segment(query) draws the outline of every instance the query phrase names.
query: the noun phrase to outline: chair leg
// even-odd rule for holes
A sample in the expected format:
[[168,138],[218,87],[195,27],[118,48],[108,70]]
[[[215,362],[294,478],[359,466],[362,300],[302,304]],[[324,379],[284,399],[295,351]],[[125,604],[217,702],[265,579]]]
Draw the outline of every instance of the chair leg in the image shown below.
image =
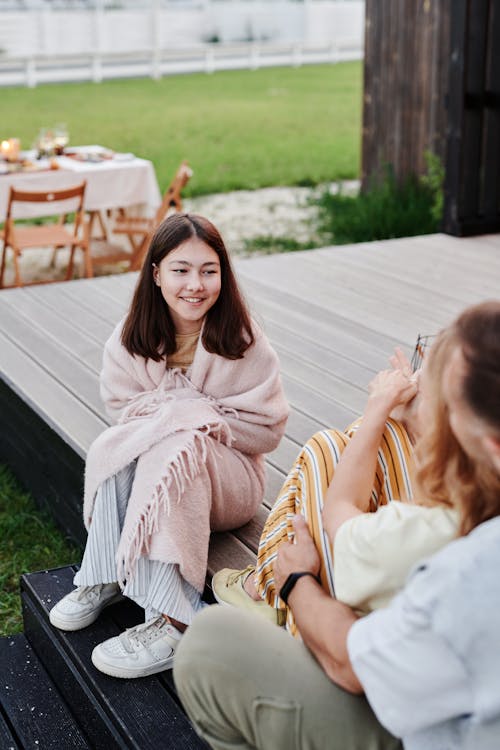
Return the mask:
[[133,234],[129,234],[125,235],[127,236],[129,243],[131,247],[132,253],[134,255],[138,252],[142,245],[143,240],[140,240],[136,241]]
[[94,276],[92,258],[90,248],[87,244],[87,246],[82,246],[81,248],[84,255],[84,260],[85,274],[86,278],[91,278]]
[[107,228],[105,223],[101,212],[97,210],[89,211],[89,235],[92,236],[92,232],[94,227],[95,220],[100,225],[101,233],[100,235],[95,235],[94,238],[99,239],[108,240],[108,235]]
[[130,263],[130,271],[137,271],[141,269],[146,253],[148,249],[151,236],[146,236],[143,240],[138,248],[133,252]]
[[82,228],[83,234],[79,244],[83,254],[84,254],[84,265],[86,278],[91,278],[94,276],[93,269],[93,265],[91,251],[91,223],[86,221],[85,221]]
[[20,274],[19,264],[18,259],[19,253],[17,249],[16,248],[12,248],[14,253],[14,261],[15,277],[15,281],[14,285],[15,287],[19,287],[23,286]]
[[54,246],[49,265],[50,268],[55,268],[57,252],[65,246]]
[[65,279],[67,281],[71,279],[73,275],[74,261],[75,245],[71,245],[70,251],[70,255]]
[[103,214],[100,210],[98,213],[98,221],[100,225],[102,232],[102,236],[100,239],[108,240],[108,233],[107,226],[105,222],[103,216]]
[[2,250],[2,255],[0,267],[0,289],[3,288],[4,284],[4,275],[6,262],[6,258],[7,248],[4,243]]

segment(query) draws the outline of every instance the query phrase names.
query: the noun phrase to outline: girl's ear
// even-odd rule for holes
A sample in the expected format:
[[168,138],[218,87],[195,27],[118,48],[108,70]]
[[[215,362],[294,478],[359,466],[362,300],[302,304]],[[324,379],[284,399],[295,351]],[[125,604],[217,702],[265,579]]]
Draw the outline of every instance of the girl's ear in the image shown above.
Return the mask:
[[154,263],[152,264],[153,270],[153,277],[154,281],[157,286],[160,286],[159,270],[158,266]]

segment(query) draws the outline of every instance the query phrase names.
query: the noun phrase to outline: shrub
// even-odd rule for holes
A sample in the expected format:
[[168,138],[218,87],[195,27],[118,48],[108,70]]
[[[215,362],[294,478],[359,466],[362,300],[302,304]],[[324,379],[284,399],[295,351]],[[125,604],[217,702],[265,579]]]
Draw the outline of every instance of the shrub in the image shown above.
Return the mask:
[[335,245],[433,233],[438,229],[439,222],[436,218],[436,206],[435,185],[411,176],[398,184],[392,169],[387,167],[383,179],[374,184],[366,191],[354,197],[326,192],[319,198],[320,216],[320,228],[331,240]]
[[425,158],[427,169],[427,173],[421,179],[422,184],[430,189],[433,194],[433,204],[431,209],[431,213],[438,226],[443,219],[444,197],[444,187],[445,169],[441,160],[437,155],[430,151],[425,151]]

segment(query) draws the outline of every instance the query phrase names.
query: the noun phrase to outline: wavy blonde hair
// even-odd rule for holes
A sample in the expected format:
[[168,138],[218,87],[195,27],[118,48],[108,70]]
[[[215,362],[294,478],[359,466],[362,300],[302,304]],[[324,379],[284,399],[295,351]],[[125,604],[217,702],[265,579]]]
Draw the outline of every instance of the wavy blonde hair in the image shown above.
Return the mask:
[[466,369],[462,385],[462,398],[471,411],[471,416],[484,426],[484,431],[500,436],[500,301],[493,301],[467,309],[451,326],[440,333],[429,355],[427,366],[429,390],[429,421],[416,448],[416,469],[415,480],[417,496],[426,497],[422,504],[441,504],[458,509],[460,514],[460,534],[464,535],[481,523],[500,514],[500,476],[487,459],[482,461],[472,457],[463,449],[451,430],[448,411],[442,388],[444,370],[452,352],[459,346],[463,354]]

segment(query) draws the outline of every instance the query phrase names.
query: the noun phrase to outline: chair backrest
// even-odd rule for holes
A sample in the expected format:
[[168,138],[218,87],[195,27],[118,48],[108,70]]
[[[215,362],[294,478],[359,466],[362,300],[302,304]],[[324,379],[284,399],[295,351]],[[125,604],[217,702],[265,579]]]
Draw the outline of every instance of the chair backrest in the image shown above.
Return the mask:
[[193,170],[189,166],[187,161],[183,161],[180,165],[171,183],[167,189],[163,197],[162,202],[155,215],[155,225],[158,226],[167,215],[171,207],[177,212],[182,211],[182,203],[181,192],[193,174]]
[[[73,187],[59,190],[35,191],[29,191],[19,190],[13,187],[10,188],[5,224],[6,230],[6,238],[9,231],[13,226],[13,209],[15,203],[25,203],[54,204],[54,214],[62,214],[75,212],[74,233],[76,236],[84,220],[84,213],[83,208],[86,185],[85,181]],[[62,205],[71,201],[71,206],[66,207]]]
[[[6,216],[6,221],[12,220],[13,207],[15,203],[29,203],[54,204],[55,207],[54,214],[64,212],[75,212],[80,221],[83,210],[83,205],[86,186],[86,181],[73,187],[60,190],[36,191],[29,191],[19,190],[13,187],[10,188],[9,198]],[[71,201],[75,204],[68,208],[61,207],[59,203]]]
[[10,188],[9,201],[7,211],[7,218],[10,218],[11,214],[12,204],[16,202],[55,203],[72,199],[78,199],[76,210],[82,210],[86,185],[85,181],[73,187],[60,190],[36,191],[27,191],[19,190],[13,187]]

